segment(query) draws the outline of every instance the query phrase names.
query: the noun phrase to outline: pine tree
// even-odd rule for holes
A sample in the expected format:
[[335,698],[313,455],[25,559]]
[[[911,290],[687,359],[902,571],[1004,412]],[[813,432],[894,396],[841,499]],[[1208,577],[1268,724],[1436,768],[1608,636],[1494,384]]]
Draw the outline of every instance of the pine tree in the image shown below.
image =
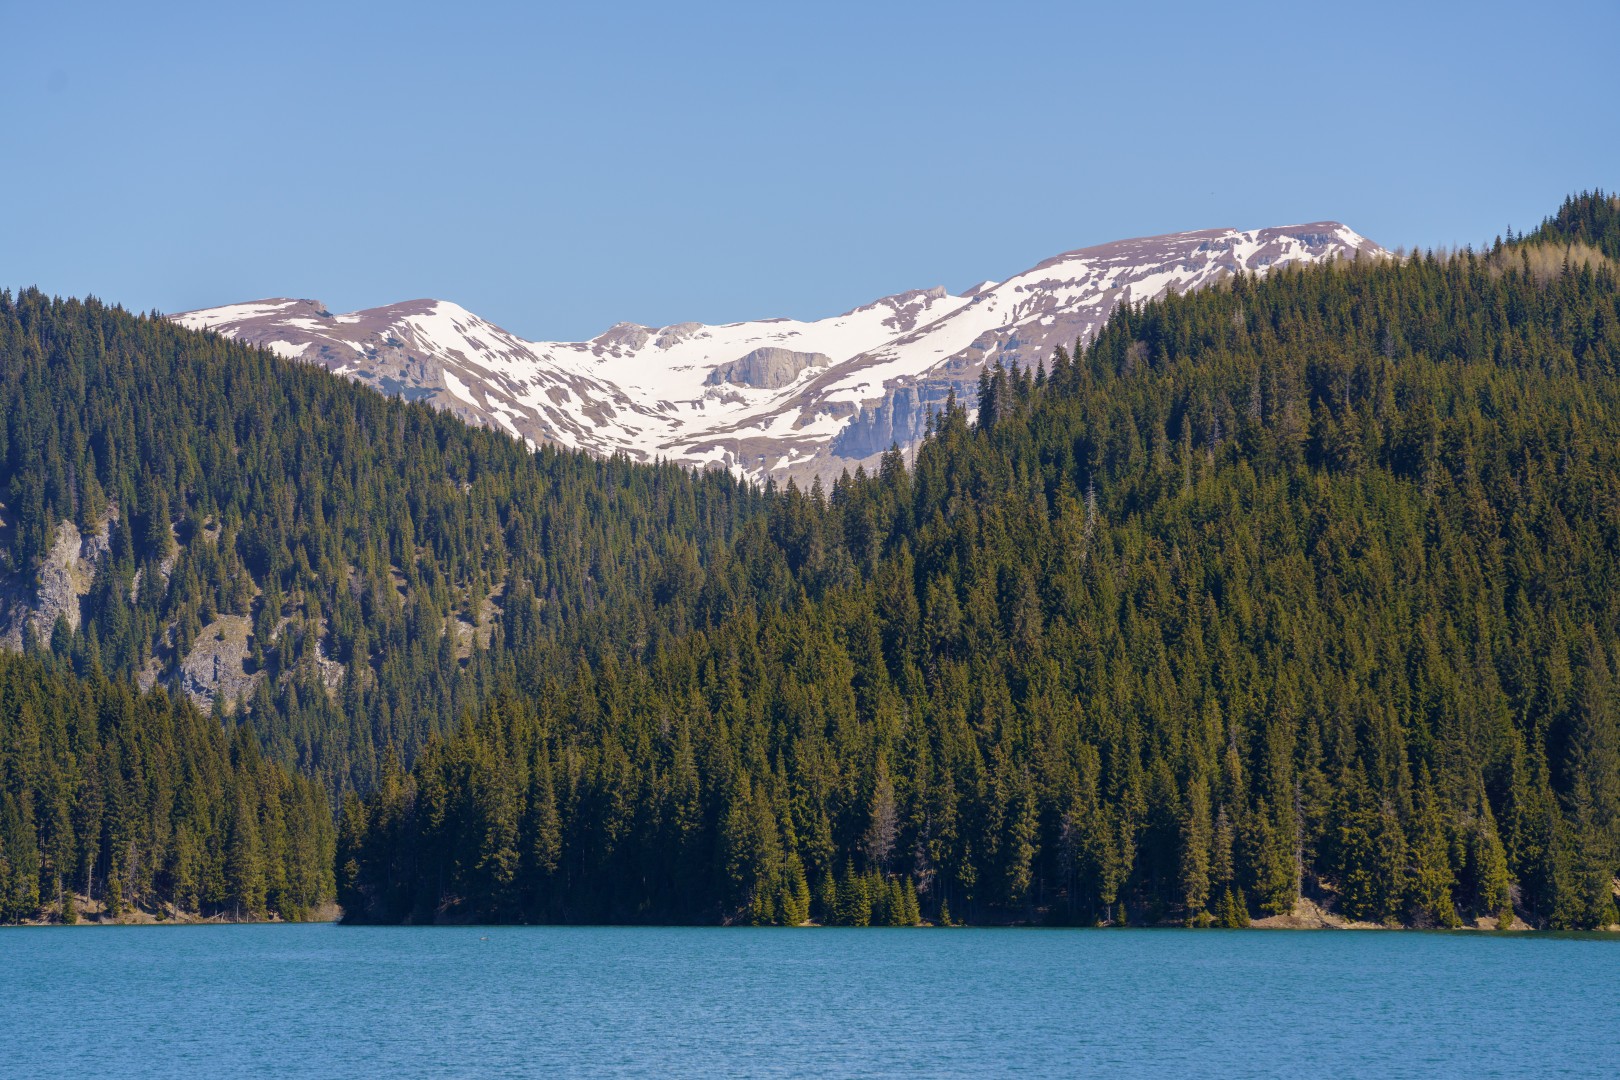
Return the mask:
[[819,878],[814,900],[817,918],[825,925],[837,925],[839,916],[839,895],[837,885],[830,869],[824,867]]
[[838,881],[834,909],[834,925],[853,927],[869,926],[871,922],[873,904],[866,877],[855,872],[851,862],[846,861],[844,872]]
[[1223,890],[1216,918],[1217,925],[1223,928],[1232,929],[1246,928],[1251,924],[1246,902],[1241,889],[1235,890],[1229,887]]
[[[1259,909],[1269,915],[1282,915],[1292,913],[1299,895],[1293,846],[1290,842],[1289,815],[1281,815],[1282,821],[1273,816],[1263,798],[1257,806],[1252,819],[1253,881]],[[1365,824],[1358,819],[1353,828],[1358,839]],[[1356,858],[1362,858],[1361,845],[1356,847]],[[1353,903],[1360,903],[1359,893]],[[1386,867],[1385,874],[1394,872]],[[1358,876],[1357,888],[1361,880]]]
[[1408,846],[1407,903],[1414,913],[1416,921],[1449,928],[1460,925],[1452,893],[1454,877],[1450,861],[1450,845],[1436,795],[1426,766],[1419,770],[1415,827]]
[[[227,901],[237,918],[258,918],[266,912],[264,869],[261,857],[259,834],[254,812],[250,808],[246,795],[239,792],[233,807],[230,819],[225,862]],[[116,893],[117,875],[109,882]],[[116,910],[116,900],[109,904]]]
[[1210,819],[1207,785],[1201,778],[1188,785],[1187,808],[1183,816],[1180,867],[1181,904],[1188,924],[1195,924],[1205,912],[1210,891],[1210,851],[1213,829]]
[[904,882],[902,899],[901,916],[899,925],[910,927],[915,927],[922,924],[922,918],[918,896],[913,880],[908,876]]

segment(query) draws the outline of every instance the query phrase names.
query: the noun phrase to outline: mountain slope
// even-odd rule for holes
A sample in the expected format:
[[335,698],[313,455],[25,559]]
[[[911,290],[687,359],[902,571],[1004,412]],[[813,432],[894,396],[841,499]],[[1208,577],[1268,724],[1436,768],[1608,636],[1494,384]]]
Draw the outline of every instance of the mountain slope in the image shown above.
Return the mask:
[[986,282],[958,296],[939,288],[900,293],[822,320],[771,319],[716,326],[688,322],[657,328],[622,322],[588,342],[527,342],[448,301],[417,300],[339,316],[313,300],[271,299],[180,314],[176,321],[323,366],[394,394],[425,401],[532,442],[745,471],[756,477],[833,473],[921,436],[928,413],[972,384],[985,363],[1033,365],[1049,358],[1054,347],[1091,339],[1115,307],[1200,287],[1240,271],[1262,273],[1273,267],[1383,252],[1343,224],[1323,223],[1248,231],[1208,230],[1117,242],[1062,254],[1002,282]]
[[271,757],[317,776],[331,788],[366,786],[390,749],[409,759],[418,745],[482,698],[518,649],[545,640],[560,671],[571,672],[578,656],[646,646],[691,625],[706,602],[694,583],[739,527],[758,518],[764,496],[727,475],[627,463],[548,448],[533,454],[516,439],[240,344],[103,305],[0,292],[0,647],[55,651],[84,671],[103,671],[190,695],[203,707],[245,711]]
[[[1620,851],[1620,377],[1620,284],[1606,260],[1567,258],[1548,277],[1522,245],[1305,270],[1118,310],[1081,357],[985,379],[974,423],[960,404],[940,417],[909,468],[892,453],[874,474],[770,497],[766,538],[743,532],[724,615],[702,631],[565,681],[521,676],[517,687],[345,813],[343,904],[353,920],[909,923],[928,919],[1245,925],[1251,917],[1291,918],[1303,899],[1357,921],[1424,926],[1612,926]],[[792,602],[751,607],[732,599],[786,578]]]
[[[100,305],[0,292],[0,626],[94,681],[98,669],[189,691],[212,678],[215,707],[234,705],[274,760],[375,798],[344,813],[340,887],[355,918],[902,921],[913,918],[1244,921],[1309,898],[1354,918],[1429,923],[1513,917],[1565,927],[1609,924],[1620,845],[1620,593],[1613,586],[1620,541],[1620,288],[1606,259],[1579,257],[1565,219],[1602,244],[1604,208],[1583,200],[1532,241],[1464,255],[1306,269],[1119,310],[1078,361],[1059,354],[1046,373],[993,371],[974,402],[949,410],[908,469],[900,453],[827,489],[762,491],[727,476],[542,449],[269,352]],[[1,765],[0,848],[32,852],[60,801],[30,795],[44,742],[22,724],[18,755]],[[813,353],[756,351],[709,373],[710,384],[795,380]],[[27,853],[17,896],[45,888]]]

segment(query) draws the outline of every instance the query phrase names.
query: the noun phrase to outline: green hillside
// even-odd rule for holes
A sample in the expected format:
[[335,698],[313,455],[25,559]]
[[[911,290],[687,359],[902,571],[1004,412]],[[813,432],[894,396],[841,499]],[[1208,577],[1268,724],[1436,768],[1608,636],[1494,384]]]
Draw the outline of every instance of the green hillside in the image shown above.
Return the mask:
[[1550,276],[1532,263],[1533,244],[1612,243],[1613,202],[1601,194],[1575,200],[1522,246],[1274,274],[1120,313],[1078,359],[1058,355],[1048,370],[987,375],[975,424],[953,407],[907,471],[893,454],[879,474],[770,500],[767,520],[739,537],[727,573],[736,613],[658,647],[558,676],[538,648],[517,665],[518,684],[344,815],[338,883],[351,918],[386,920],[912,921],[911,896],[930,919],[1235,922],[1290,911],[1301,893],[1354,918],[1429,926],[1519,916],[1558,928],[1613,924],[1620,810],[1620,579],[1620,296],[1612,266],[1565,258]]
[[[706,617],[683,587],[761,501],[729,478],[549,451],[533,454],[515,441],[254,349],[93,302],[53,300],[31,290],[0,296],[0,596],[17,645],[56,651],[85,673],[93,668],[180,688],[187,669],[207,680],[231,668],[203,700],[228,710],[241,704],[272,757],[320,778],[332,792],[370,784],[389,746],[410,758],[427,735],[443,728],[510,669],[513,650],[572,660],[646,649]],[[18,601],[53,570],[79,581],[79,595],[58,596],[59,618],[47,621]],[[63,568],[58,545],[77,546],[72,526],[100,543],[97,559]]]

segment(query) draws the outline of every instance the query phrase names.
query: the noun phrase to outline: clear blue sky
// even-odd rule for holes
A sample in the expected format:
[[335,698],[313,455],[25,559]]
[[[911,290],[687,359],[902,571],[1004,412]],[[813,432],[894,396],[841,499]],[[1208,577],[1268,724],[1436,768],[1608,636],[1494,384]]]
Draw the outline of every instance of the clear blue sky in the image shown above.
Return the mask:
[[541,4],[70,4],[0,0],[0,282],[172,311],[271,295],[319,297],[339,311],[428,295],[455,300],[527,337],[586,338],[622,318],[646,323],[826,315],[900,289],[1004,277],[1058,251],[1128,236],[1214,226],[1252,227],[1336,217],[1388,246],[1459,244],[1534,224],[1575,188],[1620,189],[1620,4],[1235,4],[931,3]]

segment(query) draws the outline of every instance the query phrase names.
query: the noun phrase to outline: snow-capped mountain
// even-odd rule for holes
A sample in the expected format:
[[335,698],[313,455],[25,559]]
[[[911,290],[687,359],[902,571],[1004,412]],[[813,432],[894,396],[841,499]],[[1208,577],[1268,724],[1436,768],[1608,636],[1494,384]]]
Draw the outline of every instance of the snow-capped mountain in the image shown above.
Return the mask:
[[998,360],[1028,366],[1095,334],[1116,306],[1197,288],[1232,273],[1386,252],[1343,224],[1322,223],[1247,231],[1209,230],[1122,241],[1061,254],[1002,282],[987,281],[957,296],[941,288],[904,292],[822,320],[770,319],[716,326],[688,322],[657,328],[622,322],[587,342],[528,342],[447,301],[418,300],[347,314],[333,314],[315,300],[272,299],[183,313],[176,321],[324,366],[390,393],[425,401],[539,443],[740,470],[757,478],[835,474],[896,444],[911,444],[953,387],[970,402],[980,367]]

